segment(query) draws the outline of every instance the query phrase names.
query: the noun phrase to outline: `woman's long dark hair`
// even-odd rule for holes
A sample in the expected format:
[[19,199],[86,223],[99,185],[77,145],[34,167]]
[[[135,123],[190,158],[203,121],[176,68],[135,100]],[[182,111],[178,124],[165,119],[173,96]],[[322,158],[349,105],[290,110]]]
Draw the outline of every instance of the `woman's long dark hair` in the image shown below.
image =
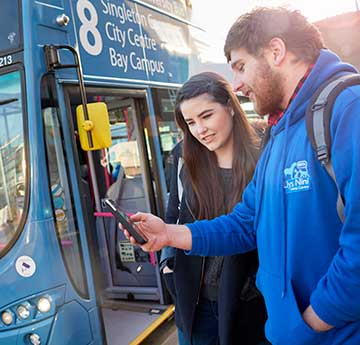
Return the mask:
[[[229,83],[220,75],[210,72],[203,72],[192,77],[179,89],[175,104],[175,118],[184,135],[183,150],[184,167],[194,192],[194,196],[191,202],[192,210],[198,219],[210,219],[226,212],[230,212],[236,203],[241,200],[243,191],[253,175],[258,155],[258,141],[254,130],[249,123],[241,106]],[[224,205],[224,192],[221,187],[221,177],[219,172],[216,154],[205,147],[192,135],[184,118],[180,108],[183,101],[191,99],[206,93],[216,102],[225,106],[229,106],[234,110],[233,123],[233,138],[234,146],[232,170],[233,178],[232,194],[228,205]]]

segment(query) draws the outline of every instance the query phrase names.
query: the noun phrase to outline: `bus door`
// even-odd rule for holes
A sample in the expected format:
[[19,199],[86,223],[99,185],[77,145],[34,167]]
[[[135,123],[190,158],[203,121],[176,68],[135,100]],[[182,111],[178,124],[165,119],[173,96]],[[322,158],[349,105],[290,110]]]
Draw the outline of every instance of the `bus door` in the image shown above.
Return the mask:
[[[159,315],[148,311],[157,310],[161,315],[168,307],[162,305],[164,301],[163,292],[156,253],[148,253],[131,244],[123,235],[111,214],[105,208],[97,209],[94,197],[97,192],[100,199],[107,197],[114,199],[126,213],[134,213],[138,211],[151,212],[158,214],[156,185],[158,184],[156,173],[153,168],[155,157],[149,145],[148,115],[146,94],[145,90],[125,90],[88,87],[86,91],[88,103],[101,102],[107,103],[112,141],[111,146],[106,149],[92,151],[93,169],[89,163],[86,153],[78,146],[77,151],[79,171],[82,179],[80,194],[85,196],[84,213],[88,219],[92,219],[88,224],[89,243],[92,247],[94,269],[99,301],[101,308],[108,344],[117,344],[120,338],[123,343],[134,338],[148,327]],[[74,125],[74,143],[78,143],[75,113],[76,106],[81,103],[77,86],[65,86],[65,97],[71,121]],[[128,319],[140,320],[129,324]],[[95,180],[97,186],[92,186]]]
[[[79,163],[82,179],[88,182],[81,185],[87,188],[90,198],[86,206],[87,212],[94,212],[96,220],[96,228],[89,229],[99,258],[101,275],[97,275],[100,281],[100,294],[103,300],[115,299],[136,300],[149,300],[163,303],[163,291],[159,271],[156,254],[144,252],[138,247],[132,245],[119,230],[114,218],[103,208],[96,210],[94,206],[94,188],[90,174],[95,172],[98,192],[100,199],[107,197],[115,200],[126,213],[130,214],[140,211],[159,214],[156,189],[157,181],[156,171],[152,168],[154,157],[148,144],[149,139],[147,127],[147,120],[148,116],[146,94],[145,90],[133,90],[103,89],[89,87],[87,91],[88,102],[105,102],[107,106],[109,115],[112,143],[109,148],[93,152],[94,171],[92,172],[83,151],[78,148]],[[80,103],[77,87],[66,87],[65,93],[68,100],[68,106],[72,111],[74,124],[74,107]]]

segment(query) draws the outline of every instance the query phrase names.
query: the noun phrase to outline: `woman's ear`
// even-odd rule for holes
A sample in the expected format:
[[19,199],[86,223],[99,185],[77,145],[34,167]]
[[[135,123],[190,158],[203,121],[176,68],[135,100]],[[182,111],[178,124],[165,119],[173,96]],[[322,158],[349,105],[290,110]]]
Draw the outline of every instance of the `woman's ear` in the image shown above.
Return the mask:
[[235,114],[235,112],[232,106],[229,105],[228,107],[228,111],[231,116],[233,117]]
[[231,116],[233,117],[235,114],[234,108],[233,107],[229,99],[228,103],[227,108],[228,106],[228,110]]

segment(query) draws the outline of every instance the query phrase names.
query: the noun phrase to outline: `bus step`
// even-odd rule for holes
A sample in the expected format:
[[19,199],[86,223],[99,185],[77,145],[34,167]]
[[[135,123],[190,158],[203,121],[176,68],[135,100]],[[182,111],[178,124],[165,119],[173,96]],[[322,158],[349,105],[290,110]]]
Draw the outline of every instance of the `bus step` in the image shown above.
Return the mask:
[[[174,322],[174,306],[170,305],[167,309],[158,316],[149,326],[132,341],[129,345],[150,344],[162,345],[163,344],[172,345],[178,343],[171,343],[167,342],[168,338],[172,338],[174,333],[176,334],[176,328]],[[178,339],[175,337],[176,341]]]
[[[156,337],[165,337],[162,335],[172,329],[172,333],[176,333],[174,322],[172,322],[174,313],[174,305],[162,305],[153,303],[149,303],[118,301],[107,301],[107,303],[102,303],[102,312],[104,320],[105,330],[107,341],[107,345],[136,345],[141,344],[156,332],[158,332]],[[160,345],[161,343],[157,339],[153,344]],[[177,344],[172,342],[167,344]]]

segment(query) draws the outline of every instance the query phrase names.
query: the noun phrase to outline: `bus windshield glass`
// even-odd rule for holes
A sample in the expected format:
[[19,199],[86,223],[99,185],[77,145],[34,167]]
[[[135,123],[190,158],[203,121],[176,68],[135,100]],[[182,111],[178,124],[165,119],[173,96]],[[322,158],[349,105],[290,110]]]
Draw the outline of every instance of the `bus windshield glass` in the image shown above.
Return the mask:
[[21,40],[19,16],[19,0],[1,0],[1,12],[2,18],[0,22],[0,45],[1,49],[0,54],[19,49]]
[[0,75],[0,256],[15,237],[22,217],[24,205],[25,191],[25,180],[26,165],[24,149],[23,110],[21,91],[21,72],[15,71]]

